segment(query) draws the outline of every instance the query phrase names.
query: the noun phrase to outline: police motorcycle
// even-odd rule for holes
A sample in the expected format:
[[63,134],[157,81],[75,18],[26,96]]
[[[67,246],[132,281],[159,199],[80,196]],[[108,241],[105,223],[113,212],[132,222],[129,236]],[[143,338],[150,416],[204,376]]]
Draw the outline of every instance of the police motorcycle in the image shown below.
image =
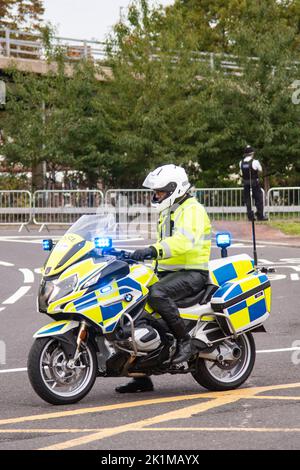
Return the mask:
[[257,269],[252,259],[247,254],[226,257],[230,239],[229,233],[218,233],[217,245],[222,248],[222,258],[211,261],[209,266],[210,276],[207,286],[194,296],[178,302],[180,314],[185,321],[192,340],[193,356],[187,363],[172,365],[172,359],[176,351],[176,341],[163,320],[146,304],[149,287],[159,280],[152,266],[131,260],[130,252],[113,248],[111,238],[106,236],[107,229],[105,217],[87,215],[81,217],[56,244],[50,239],[43,241],[44,249],[51,251],[43,268],[38,297],[38,311],[51,317],[52,321],[34,334],[35,340],[28,356],[28,374],[33,389],[46,402],[57,405],[75,403],[87,395],[94,384],[96,377],[137,377],[167,374],[191,374],[200,385],[210,390],[219,391],[231,390],[242,385],[250,375],[255,362],[255,344],[252,333],[258,331],[265,331],[263,324],[269,316],[271,305],[271,286],[266,273]]

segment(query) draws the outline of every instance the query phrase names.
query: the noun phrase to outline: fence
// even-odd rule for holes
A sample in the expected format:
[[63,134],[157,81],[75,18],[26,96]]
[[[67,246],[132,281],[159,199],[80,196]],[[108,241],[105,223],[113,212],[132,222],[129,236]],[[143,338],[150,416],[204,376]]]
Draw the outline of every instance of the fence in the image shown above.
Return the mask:
[[151,239],[155,236],[155,230],[157,218],[157,213],[151,206],[151,196],[152,192],[149,190],[141,190],[116,189],[112,190],[108,190],[105,195],[105,210],[115,214],[116,218],[116,222],[118,229],[118,233],[120,236],[133,237],[138,234]]
[[33,199],[32,219],[34,224],[41,226],[40,230],[42,230],[44,226],[53,225],[69,225],[75,222],[81,215],[88,214],[95,214],[98,208],[103,205],[103,192],[96,190],[71,190],[67,191],[61,190],[56,190],[52,191],[48,190],[42,190],[34,192]]
[[[40,226],[41,231],[45,226],[56,225],[69,225],[73,223],[83,214],[106,214],[113,215],[119,236],[132,237],[137,235],[149,238],[154,238],[157,218],[157,213],[151,206],[151,190],[112,189],[107,191],[105,195],[99,190],[43,190],[37,191],[32,195],[27,191],[0,191],[0,225],[19,225],[21,229],[31,223]],[[237,221],[246,219],[246,209],[243,203],[243,188],[197,188],[192,190],[193,195],[205,206],[212,221],[217,220],[233,220]],[[300,218],[300,187],[288,187],[286,188],[271,188],[267,194],[265,210],[271,218]]]
[[[25,31],[0,28],[0,56],[25,59],[46,60],[46,53],[45,42],[42,34],[32,33]],[[107,46],[106,42],[83,40],[55,36],[51,38],[51,46],[60,50],[68,61],[77,61],[84,58],[92,59],[96,61],[103,61],[107,60]],[[216,69],[221,70],[226,74],[239,76],[243,74],[243,66],[239,57],[230,54],[194,51],[191,54],[191,61],[206,65],[212,70]],[[254,66],[260,59],[256,57],[249,57],[248,59]],[[176,50],[170,54],[170,59],[175,63],[177,59]],[[150,55],[152,61],[160,60],[159,53]],[[299,62],[292,62],[291,65],[299,67]],[[111,45],[113,54],[115,51],[115,46]],[[276,70],[273,66],[273,74]]]
[[300,218],[300,187],[284,187],[282,188],[272,188],[268,191],[267,198],[267,205],[268,213],[270,218]]
[[[0,56],[33,60],[46,60],[46,52],[43,35],[20,30],[13,30],[0,28]],[[66,59],[73,61],[79,60],[83,58],[92,58],[96,60],[103,60],[106,54],[106,46],[104,42],[82,40],[70,38],[56,37],[52,37],[52,46],[60,49],[63,53]]]
[[22,229],[26,225],[30,223],[32,216],[32,194],[28,191],[5,191],[0,191],[0,225],[18,225]]
[[200,203],[204,205],[212,220],[219,220],[223,219],[232,220],[242,220],[246,218],[246,213],[243,201],[243,188],[203,188],[199,189],[195,188],[192,192],[194,196],[198,199]]

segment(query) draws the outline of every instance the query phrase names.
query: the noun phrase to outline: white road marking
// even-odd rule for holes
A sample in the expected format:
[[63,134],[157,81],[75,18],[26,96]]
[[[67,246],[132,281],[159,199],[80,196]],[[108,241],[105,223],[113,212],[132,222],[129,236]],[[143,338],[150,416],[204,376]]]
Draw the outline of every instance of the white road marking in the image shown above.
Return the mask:
[[280,259],[280,262],[289,263],[291,263],[300,264],[300,258],[283,258],[285,259]]
[[1,370],[0,368],[0,374],[3,373],[1,374],[8,373],[22,372],[26,372],[27,370],[27,368],[20,368],[16,369],[11,369]]
[[41,274],[41,269],[43,268],[35,268],[34,271],[35,273],[40,274]]
[[5,308],[5,307],[0,307],[0,312],[6,309]]
[[[295,347],[293,348],[287,348],[277,349],[263,350],[259,350],[255,352],[257,353],[270,353],[283,352],[300,351],[300,347]],[[27,370],[27,368],[18,368],[16,369],[9,369],[1,370],[0,368],[0,373],[4,374],[5,373],[9,373],[26,372]]]
[[279,349],[261,350],[257,351],[257,353],[266,353],[283,352],[300,351],[300,347],[294,347],[290,348],[283,348]]
[[0,261],[0,266],[11,267],[15,266],[14,265],[14,264],[3,261]]
[[274,262],[266,259],[260,258],[259,258],[258,262],[260,263],[258,264],[273,265],[274,265]]
[[24,283],[33,283],[34,281],[34,275],[32,271],[30,269],[26,268],[19,268],[19,271],[23,274],[24,278]]
[[286,279],[287,276],[282,274],[268,274],[268,277],[271,282],[275,281],[280,280]]
[[13,304],[15,303],[28,292],[31,288],[31,286],[22,286],[10,297],[3,302],[4,305]]
[[296,273],[292,273],[290,276],[291,276],[291,280],[294,281],[298,281],[300,280],[299,276],[300,275]]

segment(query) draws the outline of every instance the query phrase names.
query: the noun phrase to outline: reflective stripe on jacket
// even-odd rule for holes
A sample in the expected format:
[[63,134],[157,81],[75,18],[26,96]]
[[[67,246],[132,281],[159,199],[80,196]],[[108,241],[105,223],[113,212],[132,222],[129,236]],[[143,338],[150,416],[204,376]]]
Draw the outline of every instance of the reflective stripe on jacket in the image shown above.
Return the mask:
[[158,269],[170,271],[208,269],[208,264],[210,256],[211,244],[211,226],[209,218],[204,207],[193,197],[189,197],[180,204],[175,204],[169,209],[161,213],[159,218],[157,230],[158,234],[158,242],[153,245],[156,249],[158,253]]

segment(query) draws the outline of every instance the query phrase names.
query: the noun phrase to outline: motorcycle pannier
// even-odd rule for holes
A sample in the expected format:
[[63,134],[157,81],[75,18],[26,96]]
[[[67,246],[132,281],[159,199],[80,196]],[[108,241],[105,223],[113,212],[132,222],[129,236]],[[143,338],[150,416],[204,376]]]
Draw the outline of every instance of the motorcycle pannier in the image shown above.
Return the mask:
[[[265,274],[254,273],[243,279],[238,279],[226,282],[215,293],[211,301],[211,306],[214,311],[226,315],[223,318],[218,316],[217,319],[223,329],[232,333],[247,330],[261,324],[269,315],[271,307],[271,293],[270,282]],[[228,318],[230,321],[225,320]]]

